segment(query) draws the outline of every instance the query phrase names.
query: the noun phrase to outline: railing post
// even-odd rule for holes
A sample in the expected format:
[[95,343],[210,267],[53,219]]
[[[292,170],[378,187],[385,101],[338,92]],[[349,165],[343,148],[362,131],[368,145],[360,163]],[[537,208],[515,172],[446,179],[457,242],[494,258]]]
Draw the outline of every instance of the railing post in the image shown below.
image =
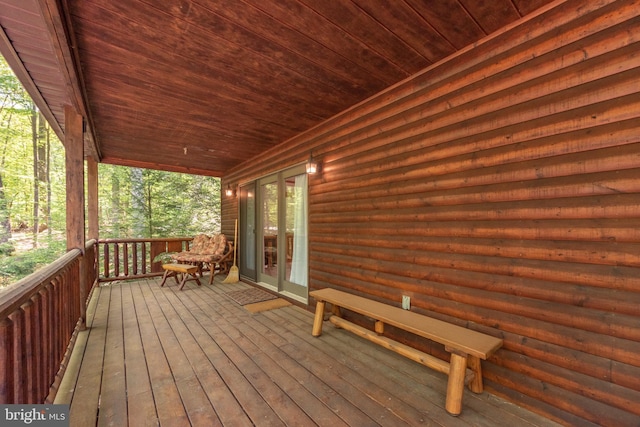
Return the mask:
[[99,226],[98,213],[99,209],[98,196],[98,180],[99,176],[98,171],[98,163],[93,158],[89,157],[86,159],[87,173],[87,202],[88,224],[88,234],[87,236],[89,240],[93,239],[97,241],[99,236]]
[[27,380],[25,373],[26,369],[25,365],[26,361],[26,357],[22,357],[25,353],[25,345],[23,332],[25,324],[24,319],[24,312],[20,307],[8,316],[12,324],[13,336],[13,344],[12,342],[14,368],[12,373],[13,377],[13,388],[10,399],[14,403],[22,403],[26,402],[26,389],[25,385]]
[[[18,282],[0,294],[0,404],[21,404],[46,402],[48,393],[52,400],[56,391],[56,378],[61,377],[65,370],[69,352],[74,343],[75,329],[79,324],[78,320],[84,310],[80,296],[89,292],[85,284],[90,278],[90,274],[80,275],[81,267],[89,271],[93,268],[88,264],[82,267],[81,251],[74,249],[49,266],[44,267]],[[94,252],[90,249],[85,257],[90,258]]]
[[[178,252],[183,250],[191,238],[176,237],[178,238],[120,239],[99,239],[95,245],[96,269],[96,277],[99,282],[118,280],[126,280],[157,276],[163,274],[160,261],[154,262],[154,258],[158,255],[165,252]],[[97,255],[100,249],[102,255]]]
[[79,266],[79,298],[80,318],[78,327],[80,331],[86,330],[86,302],[88,294],[87,291],[87,280],[88,278],[86,266],[87,258],[87,253],[85,252],[80,259]]
[[5,403],[13,403],[12,397],[13,395],[14,369],[13,333],[12,322],[7,318],[0,320],[0,402]]

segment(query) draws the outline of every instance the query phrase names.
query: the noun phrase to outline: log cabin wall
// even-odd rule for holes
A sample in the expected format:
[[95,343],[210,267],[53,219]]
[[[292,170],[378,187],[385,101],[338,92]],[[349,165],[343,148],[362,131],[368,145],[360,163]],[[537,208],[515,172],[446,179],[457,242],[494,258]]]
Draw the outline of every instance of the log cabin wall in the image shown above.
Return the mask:
[[[413,310],[505,339],[504,348],[483,365],[486,389],[568,425],[639,425],[640,411],[640,7],[636,1],[561,1],[362,103],[233,171],[223,179],[223,187],[251,180],[275,170],[303,161],[312,149],[322,168],[309,182],[310,236],[310,288],[333,287],[399,306],[403,295],[410,295]],[[437,355],[444,350],[396,332],[396,338]],[[235,219],[237,204],[223,204],[223,217]]]
[[231,197],[226,196],[225,191],[227,188],[226,184],[222,187],[220,196],[221,200],[221,232],[229,239],[234,239],[235,229],[235,221],[238,216],[238,198],[236,197],[236,193]]

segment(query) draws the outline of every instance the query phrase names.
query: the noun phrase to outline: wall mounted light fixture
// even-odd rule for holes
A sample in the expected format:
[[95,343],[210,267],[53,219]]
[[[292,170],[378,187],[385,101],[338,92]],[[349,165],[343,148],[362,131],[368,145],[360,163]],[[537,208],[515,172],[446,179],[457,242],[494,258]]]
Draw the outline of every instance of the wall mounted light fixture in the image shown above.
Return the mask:
[[314,160],[311,151],[309,157],[309,158],[306,164],[306,170],[307,174],[315,174],[318,170],[318,163]]
[[230,184],[228,184],[226,191],[225,189],[225,194],[227,197],[231,197],[235,195],[235,190],[231,188]]

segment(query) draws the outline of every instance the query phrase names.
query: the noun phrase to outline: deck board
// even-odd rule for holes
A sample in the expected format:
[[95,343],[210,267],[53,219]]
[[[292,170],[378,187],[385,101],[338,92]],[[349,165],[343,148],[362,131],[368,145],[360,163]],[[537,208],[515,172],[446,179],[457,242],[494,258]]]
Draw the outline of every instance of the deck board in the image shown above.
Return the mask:
[[321,338],[311,337],[313,314],[294,305],[252,314],[227,297],[226,292],[250,287],[245,284],[223,284],[217,279],[212,286],[188,283],[182,292],[173,284],[160,288],[157,278],[131,282],[112,283],[95,290],[88,314],[89,329],[81,333],[80,342],[87,342],[73,351],[71,366],[78,366],[77,372],[68,372],[56,403],[70,403],[70,426],[84,427],[93,425],[144,426],[280,426],[287,425],[376,426],[428,425],[441,426],[557,426],[552,422],[486,393],[478,395],[465,391],[462,415],[453,418],[444,409],[447,377],[344,331],[327,326]]
[[[62,390],[64,396],[68,396],[71,391],[73,413],[70,412],[70,424],[80,426],[85,425],[89,426],[97,424],[98,404],[100,397],[107,326],[110,295],[111,288],[104,288],[93,293],[92,298],[97,298],[97,304],[93,306],[95,310],[92,317],[87,316],[87,331],[80,332],[79,335],[90,335],[85,346],[81,364],[76,382],[69,385],[70,391]],[[72,359],[77,352],[75,348],[72,354]],[[67,372],[65,376],[71,374]]]
[[[239,317],[235,317],[230,313],[222,311],[222,307],[217,307],[217,312],[221,317],[217,324],[230,338],[240,346],[247,355],[253,358],[259,368],[267,373],[269,380],[279,387],[307,416],[303,416],[299,413],[289,414],[288,418],[302,425],[306,423],[312,425],[316,423],[323,425],[330,425],[335,426],[346,425],[333,410],[322,404],[318,404],[318,399],[307,386],[301,387],[300,379],[309,377],[308,372],[301,371],[288,355],[279,348],[280,340],[271,341],[275,336],[271,333],[268,338],[257,332],[249,326],[250,322],[246,322]],[[210,298],[199,303],[209,307],[220,303]]]
[[[159,333],[154,326],[148,305],[143,293],[143,287],[147,285],[142,283],[137,287],[132,287],[133,298],[136,303],[136,309],[142,341],[154,402],[157,412],[157,421],[162,425],[188,425],[188,417],[182,404],[179,392],[171,371],[169,362],[159,339]],[[129,413],[135,409],[129,408]]]
[[127,400],[120,398],[127,395],[127,388],[125,382],[125,365],[123,323],[122,287],[117,286],[112,288],[108,313],[109,323],[106,333],[105,349],[103,363],[103,369],[110,374],[102,377],[101,394],[101,401],[105,403],[99,412],[98,426],[123,425],[127,424]]
[[[217,316],[211,309],[204,313],[193,301],[188,294],[180,300],[177,294],[168,294],[164,296],[172,298],[174,307],[179,307],[186,319],[191,317],[190,326],[191,331],[200,327],[202,333],[199,338],[207,347],[206,355],[209,359],[210,366],[218,371],[225,386],[230,392],[233,397],[240,396],[245,397],[238,402],[247,415],[249,423],[267,422],[271,425],[284,425],[273,408],[269,406],[261,394],[265,392],[260,385],[264,382],[264,378],[257,377],[250,361],[242,358],[236,344],[225,334],[224,329],[220,327],[220,323],[225,323],[224,318]],[[220,406],[217,401],[213,401],[222,414],[227,412],[227,406]]]
[[128,413],[128,420],[130,425],[153,425],[157,422],[158,416],[153,398],[153,394],[142,340],[132,287],[123,287],[122,296],[123,318],[123,326],[128,333],[124,334],[124,343],[126,354],[125,364],[126,372],[127,402],[127,408],[136,408]]
[[186,309],[180,301],[172,295],[167,293],[161,296],[158,300],[164,312],[170,313],[174,333],[179,337],[180,345],[184,349],[185,360],[189,362],[195,376],[199,381],[199,386],[207,397],[212,410],[217,414],[215,424],[222,424],[234,421],[239,425],[250,425],[248,418],[220,375],[208,356],[220,351],[215,342],[210,336],[203,325],[195,319],[190,311]]
[[[354,342],[346,343],[336,339],[331,333],[327,333],[322,340],[311,336],[312,319],[308,319],[302,329],[289,326],[299,324],[301,319],[296,319],[295,315],[282,312],[273,312],[264,314],[285,328],[290,337],[289,347],[293,352],[301,340],[314,349],[309,354],[310,358],[307,362],[312,368],[312,372],[318,376],[323,376],[324,361],[333,358],[334,362],[330,368],[335,375],[331,385],[337,390],[344,391],[347,396],[352,399],[353,404],[362,408],[367,415],[378,425],[416,425],[424,422],[431,405],[429,401],[421,401],[419,405],[413,406],[397,394],[401,393],[413,397],[410,393],[406,393],[406,384],[392,383],[389,376],[389,371],[384,373],[377,361],[367,364],[362,361],[362,356]],[[338,332],[345,334],[344,330]]]

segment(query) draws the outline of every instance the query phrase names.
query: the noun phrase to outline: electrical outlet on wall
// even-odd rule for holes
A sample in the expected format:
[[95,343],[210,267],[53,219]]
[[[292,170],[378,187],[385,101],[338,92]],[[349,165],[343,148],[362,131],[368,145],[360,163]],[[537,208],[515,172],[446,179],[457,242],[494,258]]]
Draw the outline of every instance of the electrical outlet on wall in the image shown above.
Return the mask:
[[404,295],[402,297],[402,308],[406,310],[410,310],[410,296]]

